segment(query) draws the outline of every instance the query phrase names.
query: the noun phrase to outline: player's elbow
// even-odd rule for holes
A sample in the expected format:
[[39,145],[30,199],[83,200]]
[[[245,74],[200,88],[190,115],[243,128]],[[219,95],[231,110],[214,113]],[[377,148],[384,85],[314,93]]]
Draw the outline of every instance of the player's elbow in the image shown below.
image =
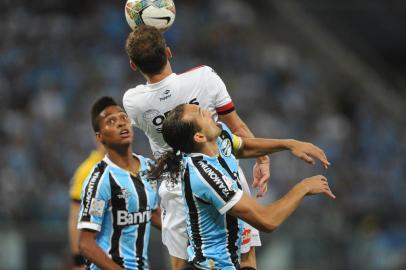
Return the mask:
[[266,222],[263,222],[261,230],[262,231],[266,233],[271,233],[275,230],[277,229],[278,225],[273,222],[268,221],[264,221]]
[[84,256],[89,252],[91,244],[89,240],[89,239],[83,237],[79,237],[78,245],[79,251],[80,254]]

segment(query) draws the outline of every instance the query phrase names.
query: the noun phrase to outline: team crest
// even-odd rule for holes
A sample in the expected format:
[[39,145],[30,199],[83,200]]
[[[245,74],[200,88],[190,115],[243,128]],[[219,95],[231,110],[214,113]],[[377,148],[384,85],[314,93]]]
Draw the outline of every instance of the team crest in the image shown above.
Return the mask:
[[227,138],[225,139],[221,142],[221,144],[220,148],[221,152],[225,155],[223,156],[227,156],[227,157],[231,155],[232,151],[232,146],[231,141]]
[[122,188],[121,190],[121,194],[119,194],[116,196],[120,199],[124,199],[126,204],[126,207],[128,210],[129,200],[131,196],[131,194],[126,188]]

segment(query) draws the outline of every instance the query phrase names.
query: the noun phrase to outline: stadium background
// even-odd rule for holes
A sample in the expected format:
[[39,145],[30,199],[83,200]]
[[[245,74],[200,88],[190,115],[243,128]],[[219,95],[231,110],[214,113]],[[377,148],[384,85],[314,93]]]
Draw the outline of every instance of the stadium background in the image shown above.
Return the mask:
[[[203,64],[213,66],[226,83],[240,114],[257,136],[280,138],[292,137],[313,142],[326,150],[332,165],[325,173],[320,166],[312,168],[287,153],[277,154],[272,159],[272,175],[269,195],[261,201],[266,202],[276,199],[300,179],[321,172],[327,175],[337,198],[334,202],[323,197],[307,198],[298,211],[277,231],[262,238],[264,246],[257,250],[259,269],[406,269],[406,180],[405,78],[406,58],[406,5],[404,1],[378,1],[290,0],[258,1],[224,0],[196,1],[176,0],[177,18],[166,38],[174,54],[172,64],[176,73]],[[2,0],[0,4],[0,148],[0,269],[68,269],[69,257],[67,237],[68,183],[76,167],[87,155],[93,146],[89,117],[89,108],[96,97],[107,94],[120,100],[125,90],[143,81],[141,76],[130,70],[124,48],[124,41],[129,30],[123,14],[123,1],[88,1],[40,0],[36,1]],[[150,251],[153,269],[168,269],[169,262],[161,258],[166,252],[161,245],[158,232],[154,231]],[[144,136],[137,131],[135,151],[149,155],[148,145]],[[252,161],[243,161],[247,176],[251,174]]]

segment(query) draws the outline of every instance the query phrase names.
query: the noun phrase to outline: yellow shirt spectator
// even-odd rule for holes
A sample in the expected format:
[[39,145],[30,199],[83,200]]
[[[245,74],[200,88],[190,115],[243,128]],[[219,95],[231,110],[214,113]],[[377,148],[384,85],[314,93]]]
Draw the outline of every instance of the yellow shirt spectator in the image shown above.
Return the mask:
[[85,161],[82,162],[82,163],[77,169],[71,181],[71,184],[69,194],[71,199],[75,201],[80,201],[80,197],[82,188],[82,186],[86,178],[89,174],[93,167],[104,157],[104,153],[101,151],[97,150],[93,150]]

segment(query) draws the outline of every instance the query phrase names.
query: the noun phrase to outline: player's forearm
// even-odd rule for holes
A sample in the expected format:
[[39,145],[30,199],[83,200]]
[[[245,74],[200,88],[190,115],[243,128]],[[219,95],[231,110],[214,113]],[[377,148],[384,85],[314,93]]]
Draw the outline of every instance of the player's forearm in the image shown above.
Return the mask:
[[277,152],[285,150],[291,149],[291,146],[294,142],[294,140],[288,139],[272,139],[250,138],[245,138],[242,148],[239,152],[237,156],[240,158],[249,158],[258,157]]
[[90,261],[98,266],[99,268],[109,270],[121,270],[123,269],[106,255],[103,250],[99,247],[94,239],[86,239],[82,240],[82,238],[79,242],[79,247],[80,253]]
[[307,192],[303,186],[299,183],[290,190],[287,194],[277,201],[270,204],[264,209],[266,209],[264,215],[266,218],[266,223],[268,224],[268,228],[271,231],[275,230],[280,225],[296,210],[300,203],[303,199]]
[[256,137],[254,135],[245,123],[241,121],[238,125],[234,127],[234,130],[231,129],[232,132],[236,135],[243,138],[252,138]]
[[[221,115],[219,116],[219,120],[226,123],[234,134],[242,138],[254,138],[255,136],[251,131],[244,121],[240,118],[238,114],[234,111],[226,115]],[[265,155],[261,156],[257,156],[257,162],[262,163],[269,163],[269,157]]]

